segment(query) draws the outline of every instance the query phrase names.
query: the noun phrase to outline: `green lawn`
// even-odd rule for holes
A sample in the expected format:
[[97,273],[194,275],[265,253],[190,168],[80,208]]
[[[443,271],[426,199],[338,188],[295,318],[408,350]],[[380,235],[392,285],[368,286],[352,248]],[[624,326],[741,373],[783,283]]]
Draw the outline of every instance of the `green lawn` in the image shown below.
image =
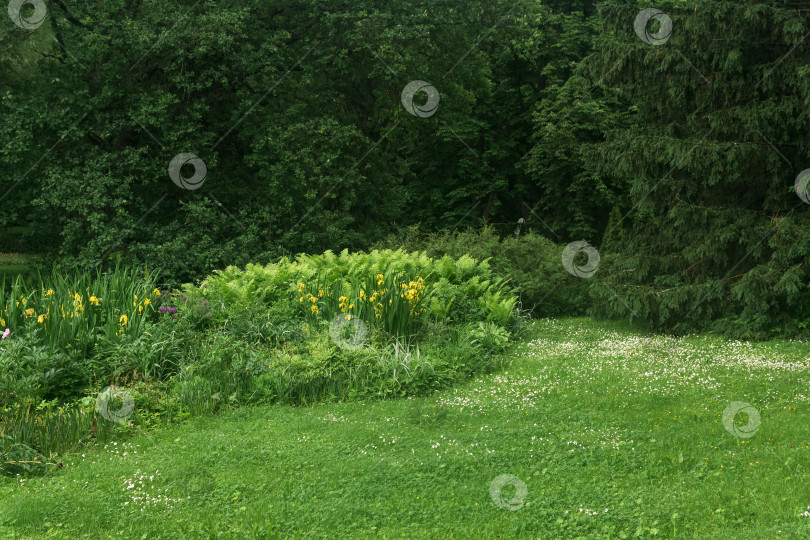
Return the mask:
[[[0,479],[0,538],[304,538],[349,537],[414,538],[739,538],[810,537],[810,517],[800,517],[810,504],[810,387],[810,348],[807,343],[785,341],[757,344],[731,342],[704,336],[687,338],[645,337],[617,324],[571,319],[535,321],[528,338],[511,352],[511,365],[502,373],[479,377],[457,388],[422,399],[324,405],[307,408],[276,406],[247,408],[129,437],[101,448],[85,448],[63,459],[66,466],[45,477]],[[747,402],[761,415],[749,424],[745,412],[736,415],[737,437],[724,427],[723,412],[733,402]],[[490,484],[502,474],[514,474],[527,488],[522,499],[509,484],[493,499]]]
[[2,282],[5,277],[6,282],[10,281],[18,275],[26,272],[30,269],[29,258],[22,254],[6,253],[0,253],[0,282]]

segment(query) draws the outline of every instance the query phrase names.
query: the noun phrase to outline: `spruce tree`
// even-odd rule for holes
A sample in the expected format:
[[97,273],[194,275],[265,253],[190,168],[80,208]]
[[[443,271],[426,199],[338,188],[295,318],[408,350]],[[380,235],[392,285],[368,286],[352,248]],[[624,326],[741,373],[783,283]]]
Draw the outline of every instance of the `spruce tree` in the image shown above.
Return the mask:
[[622,215],[618,206],[614,206],[611,211],[604,236],[599,250],[601,254],[614,253],[620,251],[624,242],[624,230],[622,224]]
[[[679,331],[710,326],[743,337],[763,337],[775,329],[794,334],[805,332],[810,319],[808,277],[810,262],[810,206],[797,197],[793,182],[799,172],[810,167],[808,89],[810,42],[805,40],[810,14],[781,2],[747,1],[743,2],[705,1],[695,5],[669,1],[657,7],[666,16],[653,18],[638,36],[633,24],[642,9],[612,0],[599,5],[603,26],[596,52],[587,62],[594,74],[611,72],[604,83],[620,90],[639,107],[633,126],[612,129],[602,144],[594,145],[590,163],[597,176],[629,179],[631,207],[621,222],[629,232],[620,254],[592,285],[596,314],[614,316],[636,315],[658,327]],[[667,37],[661,31],[668,16],[673,25]],[[614,301],[615,290],[623,301]]]

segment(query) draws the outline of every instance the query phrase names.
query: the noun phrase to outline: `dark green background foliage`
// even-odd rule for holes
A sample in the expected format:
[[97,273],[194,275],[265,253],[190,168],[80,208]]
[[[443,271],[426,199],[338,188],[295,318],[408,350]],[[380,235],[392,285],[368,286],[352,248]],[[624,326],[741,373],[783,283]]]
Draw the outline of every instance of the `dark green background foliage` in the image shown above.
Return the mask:
[[[605,264],[593,292],[597,312],[611,316],[634,315],[656,326],[684,330],[714,321],[713,327],[743,337],[763,337],[774,328],[807,335],[810,312],[810,293],[807,282],[810,259],[810,208],[795,195],[792,181],[808,164],[808,45],[803,41],[808,30],[808,12],[777,2],[702,2],[695,6],[672,2],[660,7],[668,11],[677,29],[664,47],[644,47],[641,41],[620,38],[627,33],[627,21],[637,11],[633,6],[604,5],[600,14],[605,28],[598,38],[599,55],[591,58],[594,75],[613,67],[608,83],[638,107],[632,125],[613,128],[604,142],[594,147],[588,167],[598,176],[631,179],[626,195],[634,206],[626,222],[632,232],[615,258]],[[617,301],[613,292],[599,283],[608,284],[624,301]]]
[[[805,335],[810,327],[808,209],[793,193],[793,178],[808,165],[808,11],[783,2],[657,2],[673,21],[672,37],[662,46],[647,45],[634,34],[633,21],[644,3],[511,0],[378,1],[246,0],[238,1],[119,0],[82,4],[48,3],[48,18],[37,31],[19,29],[6,17],[0,25],[0,198],[0,252],[29,252],[62,264],[144,264],[163,268],[167,286],[198,279],[220,267],[272,260],[296,253],[366,249],[419,223],[421,231],[459,230],[489,222],[502,239],[438,233],[435,253],[461,254],[460,248],[487,258],[520,287],[524,308],[548,315],[584,312],[609,317],[631,317],[676,332],[706,326],[741,337],[764,337],[775,331]],[[563,246],[577,239],[601,248],[601,265],[595,277],[577,282],[558,263]],[[207,164],[208,176],[199,190],[181,190],[167,177],[168,162],[181,151],[195,153]],[[410,115],[399,102],[403,87],[416,78],[432,83],[442,96],[438,111],[426,119]],[[518,219],[524,220],[520,237],[513,235]]]

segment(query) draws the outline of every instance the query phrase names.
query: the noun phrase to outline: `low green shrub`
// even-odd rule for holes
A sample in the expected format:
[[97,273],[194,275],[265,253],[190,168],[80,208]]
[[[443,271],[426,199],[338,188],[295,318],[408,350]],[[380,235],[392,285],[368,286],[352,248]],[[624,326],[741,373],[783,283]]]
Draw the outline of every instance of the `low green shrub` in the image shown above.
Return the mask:
[[564,268],[561,261],[564,244],[555,244],[545,237],[532,232],[518,236],[499,237],[493,227],[451,232],[441,231],[429,234],[422,233],[415,226],[399,237],[392,237],[374,246],[381,249],[394,245],[401,245],[407,250],[421,250],[430,257],[457,257],[468,256],[480,261],[487,261],[494,273],[508,279],[519,295],[521,308],[538,317],[565,316],[576,316],[585,314],[592,301],[589,296],[590,281],[570,275]]
[[477,344],[485,350],[489,351],[500,352],[504,351],[507,347],[510,341],[510,334],[502,327],[491,322],[480,322],[475,326],[471,327],[468,331],[472,343]]

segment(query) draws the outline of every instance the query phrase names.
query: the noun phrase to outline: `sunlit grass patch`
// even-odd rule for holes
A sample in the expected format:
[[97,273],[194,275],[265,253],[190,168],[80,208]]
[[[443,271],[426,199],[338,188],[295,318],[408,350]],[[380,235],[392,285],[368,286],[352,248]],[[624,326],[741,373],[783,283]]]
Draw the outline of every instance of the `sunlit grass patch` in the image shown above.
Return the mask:
[[[26,537],[188,537],[217,534],[227,537],[375,537],[518,537],[537,538],[602,537],[800,538],[810,534],[810,518],[802,517],[810,503],[810,470],[805,465],[810,437],[810,409],[798,398],[807,382],[798,342],[779,342],[751,345],[698,336],[677,339],[641,334],[613,324],[579,319],[536,322],[524,342],[506,354],[504,371],[474,376],[466,383],[427,397],[318,404],[311,407],[274,406],[246,408],[156,431],[68,457],[65,468],[40,480],[0,480],[0,494],[7,510],[0,520],[0,532]],[[762,418],[752,438],[740,438],[726,429],[721,415],[733,401],[749,402]],[[527,495],[510,510],[497,506],[490,492],[492,481],[501,474],[512,474],[526,485]],[[644,376],[644,369],[677,371],[681,363],[700,374],[664,387]],[[758,356],[779,360],[752,368],[746,360]],[[137,507],[131,496],[138,486],[140,500],[158,500]],[[508,501],[519,491],[508,485],[500,496]],[[742,412],[734,423],[743,427],[749,420]],[[702,381],[710,376],[715,383],[707,387]]]

